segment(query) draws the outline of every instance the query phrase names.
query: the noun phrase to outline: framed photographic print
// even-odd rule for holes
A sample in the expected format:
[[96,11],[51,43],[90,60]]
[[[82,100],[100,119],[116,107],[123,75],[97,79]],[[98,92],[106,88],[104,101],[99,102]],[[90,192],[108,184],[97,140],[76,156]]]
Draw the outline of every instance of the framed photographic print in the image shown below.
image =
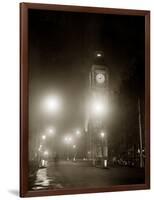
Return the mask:
[[25,3],[20,3],[20,65],[21,69],[20,84],[20,187],[20,197],[26,197],[52,195],[86,193],[146,189],[150,189],[150,11],[72,6]]

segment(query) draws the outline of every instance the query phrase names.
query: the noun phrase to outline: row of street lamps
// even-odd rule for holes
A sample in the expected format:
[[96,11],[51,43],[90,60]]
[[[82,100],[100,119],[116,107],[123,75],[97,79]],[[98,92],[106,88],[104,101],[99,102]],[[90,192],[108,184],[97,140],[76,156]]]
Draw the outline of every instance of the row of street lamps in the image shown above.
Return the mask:
[[[47,139],[47,137],[51,136],[55,136],[56,132],[56,129],[52,127],[53,128],[49,128],[46,133],[46,134],[41,135],[41,141],[39,146],[38,151],[46,157],[50,156],[49,155],[49,151],[45,148],[46,146],[45,147],[44,143]],[[74,141],[74,137],[70,135],[66,135],[63,140],[63,141],[67,146],[67,159],[69,160],[68,156],[69,152],[68,153],[69,149],[69,145],[70,147],[72,144],[72,148],[75,149],[76,149],[77,145],[73,143]],[[78,128],[75,133],[75,134],[77,137],[81,136],[81,132]]]
[[[88,103],[87,101],[88,108],[91,114],[93,114],[98,116],[107,115],[108,111],[109,111],[109,107],[107,99],[104,97],[105,98],[100,97],[96,97],[94,94],[89,101]],[[43,106],[43,110],[45,110],[51,114],[55,114],[59,112],[62,108],[62,102],[59,96],[48,96],[44,99]]]
[[[43,100],[44,110],[45,110],[51,114],[55,114],[60,111],[62,106],[62,102],[60,98],[57,96],[48,96]],[[90,112],[91,112],[95,115],[101,116],[102,114],[106,112],[107,107],[107,103],[106,105],[103,100],[99,101],[96,99],[94,97],[90,103],[90,108],[89,106]],[[48,158],[49,152],[46,148],[46,147],[43,142],[43,141],[45,142],[48,136],[55,136],[56,132],[56,129],[53,127],[49,128],[48,128],[45,134],[41,135],[41,140],[40,145],[38,149],[39,152]],[[70,145],[71,146],[72,144],[72,147],[74,150],[77,149],[77,145],[74,142],[74,137],[70,135],[66,135],[63,140],[66,145],[68,150]],[[75,134],[78,138],[81,134],[81,133],[80,129],[76,129]],[[105,134],[103,132],[99,134],[103,139],[105,135]],[[68,151],[67,149],[67,153],[68,155]]]
[[[74,153],[73,161],[74,160],[75,161],[76,160],[77,150],[76,151],[77,147],[77,146],[78,145],[74,144],[73,137],[72,136],[68,136],[68,135],[64,137],[64,142],[65,142],[67,146],[66,145],[67,149],[66,151],[67,153],[67,160],[71,159],[69,157],[69,152],[70,150],[69,148],[72,144],[72,147],[75,151],[76,150]],[[76,130],[75,134],[78,138],[81,134],[81,131],[80,130]]]

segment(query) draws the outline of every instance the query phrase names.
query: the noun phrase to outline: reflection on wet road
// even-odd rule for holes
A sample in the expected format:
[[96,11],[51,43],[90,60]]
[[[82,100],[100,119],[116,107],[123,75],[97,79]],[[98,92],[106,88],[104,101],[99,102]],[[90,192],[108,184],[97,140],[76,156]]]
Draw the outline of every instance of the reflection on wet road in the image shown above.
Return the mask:
[[50,162],[48,162],[48,164],[46,168],[39,168],[33,176],[29,182],[29,189],[32,190],[44,190],[48,189],[77,188],[88,188],[103,187],[117,185],[141,184],[143,184],[145,181],[144,173],[144,169],[125,167],[121,167],[105,169],[93,167],[87,162],[83,162],[77,161],[79,162],[65,161],[59,161],[58,163]]
[[54,177],[48,177],[47,172],[47,168],[41,168],[40,170],[39,168],[36,174],[36,178],[34,183],[34,187],[33,185],[32,190],[44,189],[48,189],[50,188],[54,189],[58,188],[62,188],[64,187],[60,184],[55,182],[55,181]]

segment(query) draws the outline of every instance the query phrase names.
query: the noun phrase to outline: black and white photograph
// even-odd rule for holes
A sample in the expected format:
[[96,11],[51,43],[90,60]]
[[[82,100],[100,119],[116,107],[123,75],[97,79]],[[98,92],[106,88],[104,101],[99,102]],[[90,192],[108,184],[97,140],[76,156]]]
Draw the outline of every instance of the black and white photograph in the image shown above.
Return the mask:
[[107,188],[117,186],[145,184],[146,148],[145,103],[145,16],[135,15],[127,15],[87,12],[75,12],[59,10],[28,9],[28,107],[28,190],[33,191],[74,189]]

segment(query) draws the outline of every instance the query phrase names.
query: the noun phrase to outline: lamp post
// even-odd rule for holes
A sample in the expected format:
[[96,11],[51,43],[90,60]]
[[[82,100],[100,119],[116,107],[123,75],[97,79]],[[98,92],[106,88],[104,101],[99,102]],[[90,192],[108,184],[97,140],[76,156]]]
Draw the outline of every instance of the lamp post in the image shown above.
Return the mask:
[[73,161],[76,161],[76,157],[77,153],[76,149],[76,145],[74,143],[73,147],[74,153]]
[[46,149],[43,153],[44,157],[44,160],[42,160],[42,165],[46,167],[47,166],[47,162],[49,153]]
[[55,141],[56,131],[55,127],[51,127],[47,129],[47,134],[50,139],[49,142],[50,140],[50,146],[53,152],[54,152],[55,148]]
[[66,151],[67,156],[67,160],[71,159],[69,157],[69,147],[72,142],[72,137],[70,136],[66,136],[64,139],[64,141],[66,145],[67,150]]
[[107,168],[108,166],[108,150],[107,139],[107,135],[103,132],[101,132],[100,135],[102,142],[101,141],[102,145],[102,157],[101,164],[102,168]]
[[46,135],[42,135],[42,140],[46,140]]

